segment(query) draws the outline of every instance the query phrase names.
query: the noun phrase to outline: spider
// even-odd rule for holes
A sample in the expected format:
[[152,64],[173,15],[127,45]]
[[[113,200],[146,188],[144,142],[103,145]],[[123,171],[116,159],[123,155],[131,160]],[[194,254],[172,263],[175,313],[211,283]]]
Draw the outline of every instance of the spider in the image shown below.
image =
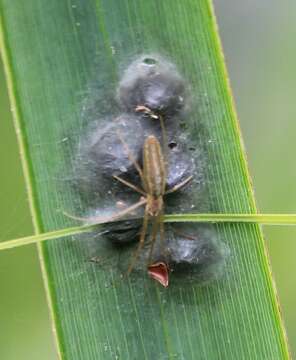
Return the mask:
[[154,135],[150,135],[145,139],[143,147],[143,170],[133,156],[124,140],[118,131],[119,138],[129,159],[135,167],[141,179],[142,187],[141,188],[122,178],[116,175],[112,175],[115,179],[130,188],[142,195],[138,202],[108,218],[96,217],[81,218],[64,213],[69,217],[83,221],[87,220],[95,223],[116,221],[126,215],[131,213],[138,208],[145,205],[142,228],[140,232],[140,236],[138,245],[132,257],[126,274],[129,275],[133,269],[139,256],[141,250],[144,246],[148,228],[149,220],[152,224],[150,245],[147,268],[150,276],[165,287],[168,287],[169,277],[169,267],[164,261],[151,262],[151,258],[158,233],[160,233],[160,241],[162,248],[164,241],[164,225],[163,221],[164,207],[164,201],[163,197],[178,190],[183,187],[191,181],[193,177],[192,175],[170,189],[166,190],[166,165],[160,143]]
[[166,287],[168,286],[168,265],[161,261],[155,263],[151,263],[151,257],[157,236],[158,232],[160,233],[160,239],[162,247],[164,240],[164,226],[163,222],[164,204],[163,196],[178,190],[187,184],[192,180],[193,176],[188,177],[170,189],[166,191],[166,169],[165,162],[160,143],[154,135],[150,135],[144,140],[143,153],[143,170],[133,157],[123,139],[120,137],[126,152],[130,160],[134,165],[141,179],[142,185],[142,189],[114,174],[114,178],[142,195],[140,201],[114,216],[112,220],[129,213],[138,207],[145,205],[142,228],[140,234],[139,243],[128,268],[127,273],[128,275],[134,267],[140,252],[144,245],[149,221],[150,220],[152,224],[152,228],[149,253],[147,266],[149,275]]

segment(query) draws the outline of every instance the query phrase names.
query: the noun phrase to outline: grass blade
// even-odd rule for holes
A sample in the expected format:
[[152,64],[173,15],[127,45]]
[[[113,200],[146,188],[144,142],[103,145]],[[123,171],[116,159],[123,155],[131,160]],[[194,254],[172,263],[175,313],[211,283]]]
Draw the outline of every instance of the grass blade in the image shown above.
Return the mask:
[[[73,3],[56,0],[24,1],[0,0],[1,20],[1,44],[15,117],[36,233],[47,232],[67,227],[69,220],[62,216],[60,210],[68,210],[75,215],[78,204],[77,195],[66,180],[75,156],[74,152],[84,127],[81,111],[83,98],[98,95],[100,106],[110,108],[108,93],[114,91],[119,69],[136,55],[147,52],[160,52],[172,59],[190,82],[194,99],[191,116],[186,120],[195,145],[204,149],[208,159],[205,173],[210,213],[256,213],[252,191],[240,142],[240,136],[228,84],[211,5],[205,0],[163,1],[101,0],[79,0]],[[61,241],[38,244],[60,355],[63,359],[132,359],[137,358],[226,359],[288,359],[288,352],[260,227],[252,224],[225,224],[215,225],[218,234],[227,242],[232,254],[224,277],[205,286],[179,281],[167,290],[160,289],[147,279],[136,275],[123,282],[118,282],[117,262],[107,271],[86,261],[92,253],[110,254],[94,236],[89,235],[73,240],[70,235]],[[198,207],[198,196],[192,200]],[[97,83],[90,90],[94,77]],[[203,123],[202,132],[197,125]],[[110,287],[110,278],[115,285]]]
[[[282,225],[296,225],[296,215],[292,214],[171,214],[164,216],[164,222],[172,223],[176,222],[209,223],[250,223],[264,225],[273,225],[277,226]],[[77,226],[35,235],[0,242],[0,251],[30,244],[71,236],[99,230],[101,224],[91,224],[89,225]]]

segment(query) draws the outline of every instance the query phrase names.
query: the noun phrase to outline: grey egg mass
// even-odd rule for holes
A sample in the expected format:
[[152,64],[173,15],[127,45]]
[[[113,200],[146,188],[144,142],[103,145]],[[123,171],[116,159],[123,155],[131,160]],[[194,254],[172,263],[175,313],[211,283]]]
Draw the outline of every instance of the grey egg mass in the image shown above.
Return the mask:
[[159,56],[145,55],[132,62],[125,71],[118,87],[118,98],[121,105],[126,111],[134,111],[136,107],[142,105],[147,107],[156,113],[168,116],[176,115],[184,106],[185,98],[185,85],[183,80],[174,65],[168,62]]

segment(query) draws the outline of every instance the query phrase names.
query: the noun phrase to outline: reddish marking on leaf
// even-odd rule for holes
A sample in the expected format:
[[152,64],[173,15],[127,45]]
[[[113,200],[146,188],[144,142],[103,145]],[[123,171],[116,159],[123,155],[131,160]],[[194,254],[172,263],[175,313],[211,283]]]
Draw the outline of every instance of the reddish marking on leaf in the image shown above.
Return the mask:
[[150,277],[159,282],[162,286],[167,287],[168,287],[169,283],[169,269],[167,264],[163,262],[157,262],[148,266],[148,273]]

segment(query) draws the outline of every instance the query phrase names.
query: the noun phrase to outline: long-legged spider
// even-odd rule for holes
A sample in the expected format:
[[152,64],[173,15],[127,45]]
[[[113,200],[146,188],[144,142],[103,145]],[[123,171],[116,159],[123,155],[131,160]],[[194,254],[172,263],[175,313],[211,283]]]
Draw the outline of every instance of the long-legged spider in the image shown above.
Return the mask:
[[142,195],[140,201],[117,215],[116,218],[133,210],[138,206],[145,205],[145,209],[143,219],[143,223],[138,246],[133,256],[127,271],[128,275],[131,272],[138,258],[140,252],[144,245],[149,219],[152,223],[152,228],[149,253],[148,258],[148,273],[163,285],[168,287],[168,269],[166,264],[162,262],[151,264],[151,257],[157,236],[158,232],[160,233],[160,241],[162,247],[164,240],[164,226],[163,221],[164,203],[163,199],[164,195],[174,192],[187,184],[193,178],[190,176],[169,190],[166,190],[166,168],[164,159],[160,144],[155,136],[151,135],[145,139],[143,150],[143,168],[142,170],[129,151],[127,146],[121,138],[121,140],[130,159],[133,163],[137,170],[141,179],[142,185],[142,189],[118,176],[114,176],[114,178]]
[[81,218],[65,214],[71,217],[80,220],[86,220],[98,223],[101,222],[110,222],[121,218],[126,215],[131,213],[138,208],[145,205],[142,228],[140,233],[139,244],[133,255],[127,271],[127,275],[132,271],[138,258],[140,252],[144,245],[148,227],[149,220],[151,220],[152,228],[149,253],[147,266],[149,275],[166,287],[168,286],[168,265],[161,261],[155,263],[151,263],[151,259],[158,232],[160,235],[160,244],[163,248],[164,238],[164,226],[163,222],[164,204],[163,196],[178,190],[190,182],[193,176],[188,177],[170,189],[166,190],[166,166],[160,143],[154,135],[150,135],[145,139],[143,147],[143,170],[134,158],[127,145],[118,132],[118,135],[129,158],[135,167],[141,179],[142,184],[141,188],[118,176],[112,175],[118,181],[142,195],[138,202],[108,218],[97,217]]

